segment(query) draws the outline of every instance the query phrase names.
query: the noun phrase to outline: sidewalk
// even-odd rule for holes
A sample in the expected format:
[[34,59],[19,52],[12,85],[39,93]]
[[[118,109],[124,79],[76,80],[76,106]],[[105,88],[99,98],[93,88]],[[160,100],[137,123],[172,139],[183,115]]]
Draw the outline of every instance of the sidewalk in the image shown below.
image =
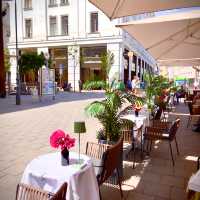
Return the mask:
[[[31,96],[21,96],[22,101],[21,105],[15,105],[15,96],[10,96],[5,99],[0,99],[0,144],[1,148],[0,155],[0,200],[13,200],[14,198],[16,187],[27,164],[29,162],[38,155],[44,154],[55,150],[50,147],[49,141],[49,137],[52,132],[57,129],[62,129],[77,139],[79,136],[73,133],[73,122],[76,120],[86,120],[86,125],[87,133],[81,136],[81,150],[84,154],[85,148],[85,142],[89,140],[90,141],[96,139],[96,134],[93,128],[98,124],[97,121],[91,118],[87,118],[84,113],[84,108],[92,101],[98,98],[103,97],[103,93],[72,93],[64,92],[57,95],[54,101],[48,98],[41,102],[36,101],[31,98]],[[77,151],[78,145],[71,151]]]
[[[32,102],[31,96],[22,96],[22,105],[18,106],[15,105],[15,95],[5,99],[0,99],[0,144],[1,148],[0,155],[0,200],[13,200],[14,198],[16,187],[27,164],[34,158],[39,155],[55,151],[49,144],[49,137],[53,130],[60,128],[69,133],[74,137],[78,138],[78,135],[73,134],[73,122],[76,120],[86,120],[86,125],[87,133],[81,136],[81,152],[84,153],[86,141],[96,141],[96,131],[100,125],[95,119],[86,117],[84,113],[84,108],[90,102],[102,97],[103,93],[62,93],[57,96],[55,101],[48,99],[42,102]],[[124,162],[124,173],[125,177],[122,186],[125,199],[130,200],[186,200],[186,189],[189,177],[196,171],[196,157],[200,155],[200,133],[192,132],[192,127],[186,128],[188,116],[188,110],[186,106],[180,103],[177,107],[175,112],[171,114],[171,119],[175,119],[176,117],[180,117],[181,123],[177,136],[180,152],[180,156],[177,156],[174,144],[172,144],[175,158],[175,167],[172,166],[168,143],[162,142],[154,144],[153,149],[149,157],[142,161],[138,157],[135,169],[132,169],[132,162]],[[104,200],[116,199],[120,199],[120,194],[118,188],[107,186],[101,186],[102,194]],[[77,144],[73,150],[77,152]]]

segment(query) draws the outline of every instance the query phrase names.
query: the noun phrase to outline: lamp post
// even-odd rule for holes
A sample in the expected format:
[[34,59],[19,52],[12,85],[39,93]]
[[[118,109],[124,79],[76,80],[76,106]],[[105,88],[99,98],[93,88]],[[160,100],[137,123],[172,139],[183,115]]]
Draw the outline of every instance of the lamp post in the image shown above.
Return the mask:
[[128,80],[131,80],[131,73],[133,65],[132,61],[133,63],[133,54],[135,54],[131,51],[128,52],[129,62],[129,66],[128,70],[129,68],[128,76]]
[[16,105],[20,105],[21,103],[21,96],[20,98],[21,88],[20,78],[19,67],[19,58],[18,43],[18,36],[17,21],[17,5],[16,0],[15,1],[15,30],[16,46],[16,87],[17,85],[16,90]]
[[5,85],[5,74],[4,59],[3,44],[3,21],[2,17],[3,19],[2,5],[2,1],[0,1],[0,42],[1,40],[0,45],[0,97],[3,98],[6,96]]
[[71,48],[70,52],[71,50],[70,55],[72,56],[73,60],[73,66],[74,64],[73,69],[74,69],[73,72],[73,88],[74,86],[73,90],[75,93],[75,87],[76,83],[75,85],[76,79],[75,81],[76,75],[75,76],[76,70],[76,63],[77,65],[76,61],[78,50],[77,51],[76,46],[72,46],[74,47],[72,48]]
[[74,74],[73,72],[74,76],[74,82],[73,86],[74,84],[74,89],[73,89],[75,93],[75,76],[76,66],[76,62],[75,58],[76,60],[75,55],[73,55],[74,65]]

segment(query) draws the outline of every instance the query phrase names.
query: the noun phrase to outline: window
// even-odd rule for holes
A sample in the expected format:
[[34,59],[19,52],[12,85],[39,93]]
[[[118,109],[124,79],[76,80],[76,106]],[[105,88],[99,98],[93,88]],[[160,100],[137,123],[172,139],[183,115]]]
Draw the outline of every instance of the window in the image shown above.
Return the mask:
[[32,9],[32,0],[24,0],[24,9]]
[[61,19],[61,24],[62,28],[61,26],[61,31],[62,33],[60,34],[64,35],[68,35],[68,16],[62,16]]
[[56,17],[50,17],[50,36],[55,36],[57,33],[57,28]]
[[25,35],[26,33],[25,37],[28,38],[32,38],[32,20],[30,19],[26,19],[25,22]]
[[53,7],[57,6],[57,1],[55,0],[49,0],[49,7]]
[[91,17],[90,15],[91,19],[91,32],[93,33],[94,32],[98,32],[98,13],[91,13]]
[[69,5],[69,1],[67,0],[61,0],[60,3],[61,7],[63,5]]

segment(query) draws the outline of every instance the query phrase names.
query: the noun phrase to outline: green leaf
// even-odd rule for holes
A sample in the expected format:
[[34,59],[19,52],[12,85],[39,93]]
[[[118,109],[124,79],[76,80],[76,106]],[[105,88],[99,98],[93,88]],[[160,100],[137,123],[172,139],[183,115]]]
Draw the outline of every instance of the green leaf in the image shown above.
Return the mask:
[[105,110],[105,106],[103,102],[100,102],[96,101],[88,105],[85,109],[86,114],[89,116],[93,117],[97,117],[102,114],[103,114]]

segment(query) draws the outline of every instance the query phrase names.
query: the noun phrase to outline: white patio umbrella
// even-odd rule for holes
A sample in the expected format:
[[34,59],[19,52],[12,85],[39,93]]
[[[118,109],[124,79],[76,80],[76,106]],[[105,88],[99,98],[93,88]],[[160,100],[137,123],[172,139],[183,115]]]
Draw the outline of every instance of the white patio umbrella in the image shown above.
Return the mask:
[[125,30],[143,45],[155,59],[159,62],[167,63],[171,65],[173,63],[180,65],[188,63],[192,64],[193,63],[200,64],[200,8],[195,10],[190,10],[186,12],[178,12],[176,13],[148,18],[141,20],[133,21],[117,25]]
[[129,16],[139,14],[164,10],[171,9],[191,7],[200,6],[200,1],[198,0],[88,0],[94,5],[101,10],[111,19],[127,16]]

